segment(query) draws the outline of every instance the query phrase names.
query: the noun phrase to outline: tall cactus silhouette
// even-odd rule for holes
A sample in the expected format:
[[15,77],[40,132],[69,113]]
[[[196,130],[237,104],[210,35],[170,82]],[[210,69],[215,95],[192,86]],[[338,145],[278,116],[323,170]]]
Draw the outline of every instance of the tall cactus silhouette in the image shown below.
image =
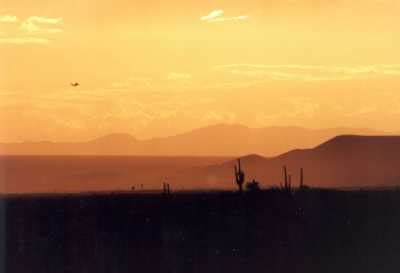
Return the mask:
[[288,175],[287,168],[285,164],[283,167],[284,181],[284,185],[283,190],[289,192],[291,192],[291,175]]
[[237,167],[235,164],[234,169],[234,171],[236,184],[237,184],[239,188],[239,192],[242,193],[243,191],[243,186],[245,179],[245,174],[243,170],[241,168],[241,164],[240,159],[238,159],[238,163]]
[[287,189],[288,187],[288,178],[287,169],[286,165],[283,166],[284,180],[284,189]]

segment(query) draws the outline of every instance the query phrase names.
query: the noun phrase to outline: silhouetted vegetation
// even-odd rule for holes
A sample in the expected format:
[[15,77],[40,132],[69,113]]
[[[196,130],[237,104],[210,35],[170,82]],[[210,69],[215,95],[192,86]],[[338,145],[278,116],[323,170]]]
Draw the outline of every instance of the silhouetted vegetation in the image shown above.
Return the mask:
[[238,160],[238,164],[234,166],[235,179],[237,186],[238,184],[239,192],[242,193],[243,191],[243,185],[245,181],[245,174],[241,167],[241,162],[239,158]]
[[[239,158],[238,160],[238,164],[234,166],[234,169],[235,181],[239,188],[239,192],[242,193],[243,191],[243,186],[245,179],[245,173],[241,166],[241,162]],[[260,191],[260,186],[259,182],[254,179],[253,180],[246,183],[246,190],[250,192],[256,192]]]
[[292,192],[291,183],[291,175],[288,175],[287,169],[286,165],[284,166],[283,167],[284,181],[284,185],[281,187],[283,191],[287,193],[291,193]]
[[6,226],[7,238],[6,247],[7,273],[47,273],[62,272],[69,273],[92,272],[100,273],[149,272],[290,272],[396,272],[400,266],[400,192],[395,190],[389,191],[343,191],[311,189],[306,191],[295,190],[289,195],[283,190],[263,190],[255,194],[245,193],[241,195],[230,192],[186,193],[175,193],[166,198],[159,194],[141,194],[133,192],[123,194],[35,196],[6,197]]
[[252,192],[256,192],[260,191],[260,187],[259,182],[253,179],[252,181],[247,183],[246,186],[246,190]]
[[170,195],[171,193],[170,188],[170,184],[168,183],[163,183],[163,194],[166,195]]

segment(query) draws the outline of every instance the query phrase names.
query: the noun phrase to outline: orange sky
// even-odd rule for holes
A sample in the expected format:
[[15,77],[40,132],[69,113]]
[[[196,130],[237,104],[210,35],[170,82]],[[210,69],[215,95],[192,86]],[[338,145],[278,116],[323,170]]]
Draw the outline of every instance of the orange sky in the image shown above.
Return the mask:
[[[400,46],[399,23],[400,3],[394,0],[316,1],[309,0],[253,1],[154,1],[115,0],[111,1],[77,0],[0,0],[0,141],[43,140],[84,140],[109,133],[126,132],[141,138],[170,135],[215,123],[240,123],[254,127],[277,125],[294,125],[314,128],[343,126],[362,127],[400,132]],[[73,88],[69,85],[71,81],[80,81],[81,87]]]

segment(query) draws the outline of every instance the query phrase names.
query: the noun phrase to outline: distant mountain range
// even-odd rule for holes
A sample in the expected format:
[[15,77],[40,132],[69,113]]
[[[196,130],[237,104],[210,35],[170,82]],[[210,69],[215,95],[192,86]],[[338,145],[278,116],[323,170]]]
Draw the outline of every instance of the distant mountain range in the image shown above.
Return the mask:
[[[304,169],[305,183],[312,186],[323,187],[355,187],[378,186],[389,186],[400,185],[400,136],[367,136],[343,135],[334,138],[312,149],[294,150],[276,157],[268,158],[257,155],[249,155],[241,158],[242,164],[246,174],[246,180],[256,179],[264,186],[278,185],[283,182],[283,166],[286,165],[291,176],[293,186],[299,186],[299,178],[300,168]],[[177,185],[184,185],[188,180],[192,184],[206,188],[211,188],[216,185],[223,188],[231,188],[235,186],[234,182],[233,167],[236,161],[232,160],[227,162],[184,172],[172,179]]]
[[4,143],[0,143],[0,154],[6,155],[154,155],[177,156],[181,155],[200,156],[238,156],[255,153],[265,156],[275,156],[294,149],[311,148],[335,136],[346,134],[369,135],[382,135],[386,133],[368,129],[344,128],[320,129],[307,129],[299,127],[280,127],[250,128],[245,126],[221,124],[202,128],[178,135],[146,140],[139,140],[128,134],[112,134],[86,142],[50,142],[46,141],[38,142]]

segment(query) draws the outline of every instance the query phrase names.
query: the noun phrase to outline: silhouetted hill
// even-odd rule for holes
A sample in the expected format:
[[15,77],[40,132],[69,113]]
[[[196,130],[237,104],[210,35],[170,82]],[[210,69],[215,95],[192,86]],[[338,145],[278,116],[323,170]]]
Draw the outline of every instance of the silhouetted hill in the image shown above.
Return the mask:
[[[211,189],[231,189],[236,187],[234,182],[233,167],[236,162],[232,157],[190,157],[110,156],[94,156],[90,157],[74,156],[44,156],[40,157],[28,156],[15,157],[11,156],[0,156],[0,175],[6,183],[0,186],[0,191],[9,192],[47,192],[80,191],[115,190],[130,190],[133,185],[137,188],[143,183],[145,189],[160,189],[166,178],[174,190]],[[278,156],[269,158],[254,154],[246,155],[241,158],[242,164],[246,174],[246,182],[254,178],[260,182],[263,187],[276,186],[283,182],[282,166],[286,165],[294,186],[298,186],[300,168],[304,168],[305,183],[311,186],[322,187],[355,187],[400,185],[400,136],[365,136],[345,135],[333,138],[311,149],[296,149]],[[105,143],[102,139],[99,143]]]
[[259,154],[267,156],[274,156],[298,148],[309,148],[317,145],[337,135],[344,134],[351,134],[374,135],[384,133],[366,129],[337,128],[316,130],[297,127],[280,127],[250,128],[245,126],[220,124],[202,128],[174,136],[144,140],[139,140],[128,134],[114,134],[102,137],[91,141],[74,143],[58,142],[31,142],[0,144],[0,154],[38,155],[159,155],[176,156],[180,155],[201,156],[238,156],[248,154]]
[[[323,187],[352,187],[400,185],[400,136],[368,136],[344,135],[334,138],[312,149],[294,150],[273,158],[266,158],[256,155],[242,157],[241,161],[246,173],[246,180],[257,179],[265,186],[278,185],[283,182],[283,174],[282,167],[286,165],[289,173],[292,177],[292,184],[298,187],[300,168],[304,168],[305,183],[312,186]],[[215,185],[226,188],[235,186],[233,172],[234,160],[222,164],[206,167],[177,176],[175,180],[177,185],[183,184],[191,178],[191,183],[208,187]]]

